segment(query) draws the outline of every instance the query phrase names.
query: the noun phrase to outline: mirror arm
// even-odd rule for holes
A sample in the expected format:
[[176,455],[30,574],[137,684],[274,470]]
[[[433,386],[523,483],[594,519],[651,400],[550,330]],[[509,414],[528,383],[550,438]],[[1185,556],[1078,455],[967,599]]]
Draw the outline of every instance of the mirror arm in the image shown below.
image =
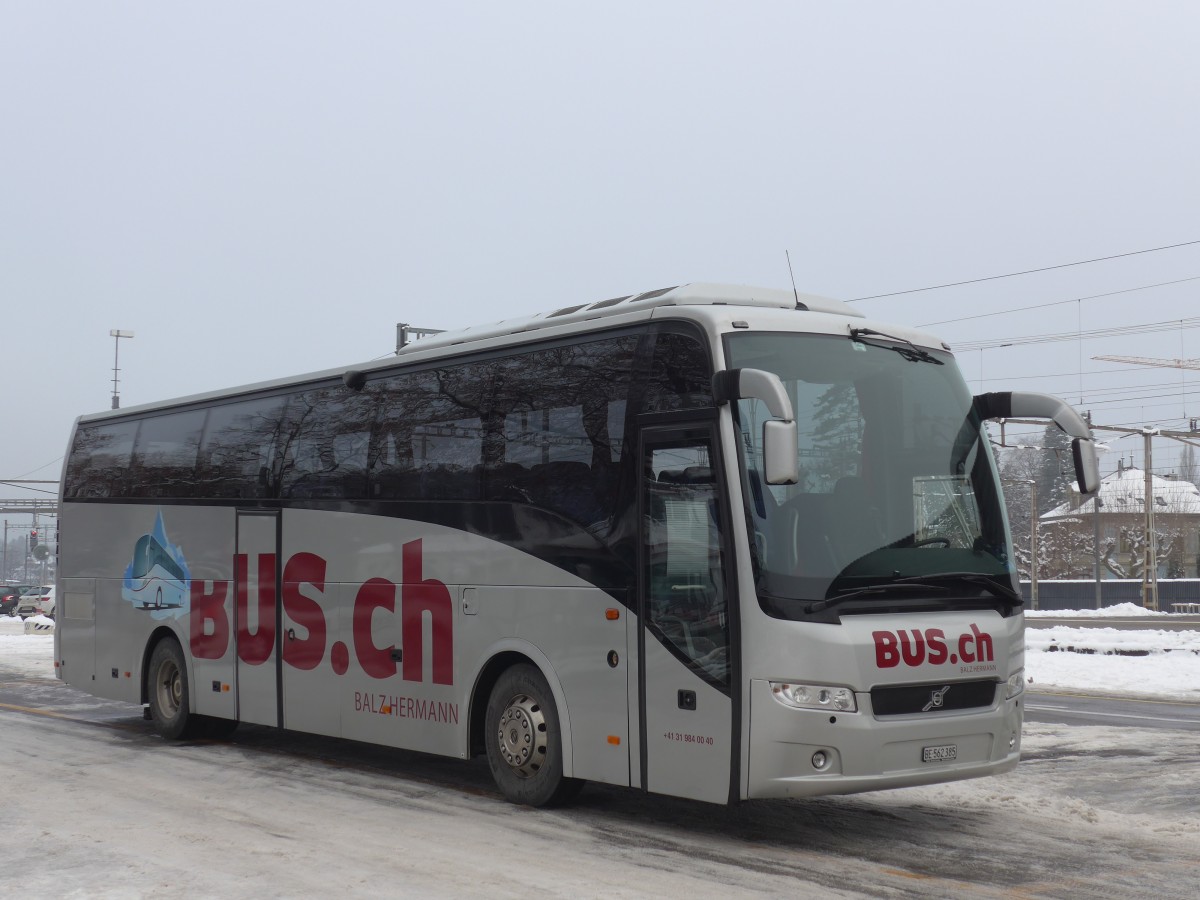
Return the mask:
[[723,404],[735,399],[752,398],[761,400],[774,418],[789,422],[794,421],[794,413],[790,399],[778,378],[762,370],[746,368],[726,370],[715,373],[713,377],[713,390],[715,402]]

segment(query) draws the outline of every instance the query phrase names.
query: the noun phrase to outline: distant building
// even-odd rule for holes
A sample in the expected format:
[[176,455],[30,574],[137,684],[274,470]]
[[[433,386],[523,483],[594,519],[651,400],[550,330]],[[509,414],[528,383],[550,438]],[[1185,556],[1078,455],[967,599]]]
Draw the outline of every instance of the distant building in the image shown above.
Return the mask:
[[[1145,520],[1145,471],[1122,463],[1116,471],[1103,479],[1099,493],[1083,502],[1074,486],[1066,502],[1039,517],[1039,566],[1041,578],[1093,577],[1094,571],[1094,533],[1099,526],[1103,579],[1142,578]],[[1200,575],[1200,488],[1185,479],[1151,475],[1157,552],[1159,578],[1194,578]]]

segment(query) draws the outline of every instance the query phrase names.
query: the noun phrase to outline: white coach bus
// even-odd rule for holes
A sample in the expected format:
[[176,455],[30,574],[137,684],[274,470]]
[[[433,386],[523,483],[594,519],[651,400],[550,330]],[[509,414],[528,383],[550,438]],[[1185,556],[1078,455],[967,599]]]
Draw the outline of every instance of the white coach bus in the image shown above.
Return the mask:
[[[63,681],[96,695],[145,705],[159,732],[171,738],[210,734],[253,723],[465,758],[485,753],[503,795],[532,806],[564,802],[587,780],[719,803],[864,791],[987,775],[1011,769],[1019,760],[1024,651],[1022,607],[995,461],[982,422],[995,417],[1048,417],[1072,437],[1081,490],[1097,487],[1095,452],[1086,423],[1064,403],[1041,394],[971,394],[948,348],[926,333],[871,322],[841,302],[774,290],[690,284],[426,338],[380,362],[79,418],[62,478],[56,670]],[[168,602],[137,597],[149,546],[170,588]]]

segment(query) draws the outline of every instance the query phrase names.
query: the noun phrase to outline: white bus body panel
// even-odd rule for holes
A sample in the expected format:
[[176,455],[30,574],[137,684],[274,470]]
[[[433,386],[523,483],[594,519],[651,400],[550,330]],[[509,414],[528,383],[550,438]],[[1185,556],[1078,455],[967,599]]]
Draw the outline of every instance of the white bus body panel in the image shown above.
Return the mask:
[[[283,511],[279,591],[264,581],[274,567],[275,516],[238,514],[230,507],[66,504],[63,529],[92,536],[90,543],[64,542],[64,570],[77,574],[63,581],[67,592],[96,594],[94,636],[87,620],[73,621],[62,645],[62,679],[103,697],[137,703],[146,651],[155,630],[168,627],[188,653],[192,712],[234,719],[270,724],[275,724],[277,669],[282,669],[284,728],[463,757],[467,756],[471,694],[486,663],[498,651],[524,652],[541,668],[561,704],[567,775],[621,785],[630,783],[627,631],[632,617],[612,596],[557,567],[502,544],[447,527],[384,516],[309,510]],[[150,529],[161,510],[172,543],[182,549],[191,577],[189,606],[175,610],[140,609],[121,598],[121,570],[138,538]],[[262,640],[262,630],[276,631],[270,603],[279,603],[279,636],[267,656],[238,654],[238,640]],[[234,522],[241,530],[238,551],[245,555],[247,617],[237,622]],[[419,645],[404,640],[405,603],[421,622]],[[434,634],[449,621],[449,654]],[[405,659],[420,663],[419,676],[404,671]],[[471,588],[471,611],[464,611],[463,595]]]

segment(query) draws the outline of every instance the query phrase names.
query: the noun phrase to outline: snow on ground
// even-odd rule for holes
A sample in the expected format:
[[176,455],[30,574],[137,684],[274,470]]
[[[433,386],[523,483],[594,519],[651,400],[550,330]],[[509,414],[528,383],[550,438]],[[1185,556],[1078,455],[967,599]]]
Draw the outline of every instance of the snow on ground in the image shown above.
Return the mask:
[[1127,630],[1105,627],[1082,627],[1059,626],[1026,629],[1026,676],[1031,690],[1076,691],[1134,697],[1150,697],[1200,702],[1200,630],[1172,631],[1154,628],[1154,621],[1172,614],[1148,611],[1129,602],[1100,610],[1056,611],[1049,613],[1026,612],[1027,618],[1109,618],[1146,617],[1149,627]]
[[[166,743],[128,728],[68,728],[57,717],[7,717],[3,731],[5,752],[15,759],[37,760],[5,774],[4,820],[16,822],[15,853],[28,855],[31,841],[53,849],[53,865],[0,865],[0,896],[155,897],[376,896],[382,890],[413,896],[713,897],[738,895],[872,897],[1152,897],[1159,900],[1200,896],[1195,732],[1024,723],[1021,767],[993,778],[802,802],[762,801],[729,811],[594,785],[569,810],[533,812],[495,797],[485,765],[348,745],[349,766],[262,731],[233,742]],[[1196,699],[1200,676],[1200,640],[1194,631],[1057,628],[1027,630],[1030,687]],[[53,636],[25,634],[21,620],[0,617],[0,669],[26,678],[53,679]]]
[[[1131,630],[1058,626],[1026,630],[1026,678],[1030,690],[1073,691],[1135,697],[1152,697],[1200,702],[1200,630],[1170,631],[1151,628]],[[53,678],[53,635],[25,635],[22,620],[0,616],[0,661],[28,676]],[[1168,616],[1172,614],[1149,612],[1130,603],[1100,610],[1054,611],[1052,617],[1127,616],[1135,615]],[[1028,618],[1049,614],[1026,613]]]
[[[20,618],[0,616],[0,658],[6,666],[19,671],[22,676],[54,678],[53,660],[53,634],[25,635],[24,630],[24,623]],[[42,617],[31,617],[30,621],[37,619],[49,620]]]
[[1027,618],[1119,618],[1142,617],[1160,617],[1169,618],[1176,614],[1168,612],[1151,610],[1128,601],[1099,609],[1057,610],[1026,610],[1025,614]]

